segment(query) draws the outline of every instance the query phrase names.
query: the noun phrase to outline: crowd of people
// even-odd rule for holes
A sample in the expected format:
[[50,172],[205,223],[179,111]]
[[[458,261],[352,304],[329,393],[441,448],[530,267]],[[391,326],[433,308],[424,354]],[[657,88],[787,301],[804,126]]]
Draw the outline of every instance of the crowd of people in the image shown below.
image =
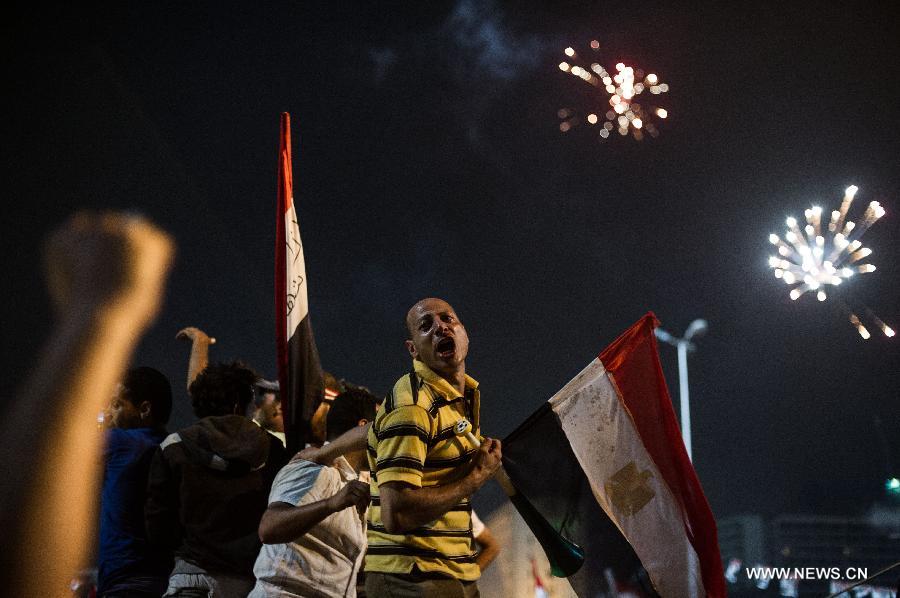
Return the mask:
[[[479,445],[455,432],[457,422],[465,417],[479,433],[480,403],[478,383],[465,373],[468,334],[452,307],[443,300],[431,298],[419,301],[408,311],[406,347],[413,362],[410,371],[399,378],[383,401],[359,386],[342,388],[318,409],[309,427],[325,444],[314,443],[293,457],[287,453],[277,383],[267,382],[243,362],[209,363],[208,352],[215,340],[196,327],[185,328],[176,335],[191,342],[187,386],[196,422],[171,434],[166,431],[173,400],[171,384],[161,372],[149,367],[134,367],[121,375],[105,408],[101,482],[94,497],[65,508],[83,522],[92,500],[100,506],[96,593],[101,597],[193,596],[478,596],[476,581],[500,548],[472,510],[471,496],[500,467],[500,441],[484,438]],[[112,216],[108,223],[83,225],[81,234],[111,243],[135,243],[128,217]],[[169,254],[156,256],[158,275],[142,326],[154,315],[168,266]],[[128,270],[141,268],[141,247],[121,258],[126,275],[115,283],[124,288],[136,283]],[[41,568],[21,560],[12,588],[47,587],[27,580]],[[68,557],[56,568],[77,562],[86,543],[79,535],[68,552],[58,538],[52,544]],[[87,265],[74,262],[70,274],[92,275],[83,268],[97,265],[100,253],[93,253]],[[126,363],[134,344],[125,343],[117,361],[107,362],[104,371]],[[26,524],[19,532],[23,545],[32,545],[38,535]],[[19,495],[4,493],[4,508],[32,492],[26,483]],[[64,401],[84,407],[94,403],[77,393]],[[101,311],[122,297],[106,297],[95,306]],[[65,485],[55,477],[41,489]],[[42,494],[42,504],[54,505],[55,497]],[[84,349],[75,340],[69,351]],[[3,452],[12,450],[4,436]]]

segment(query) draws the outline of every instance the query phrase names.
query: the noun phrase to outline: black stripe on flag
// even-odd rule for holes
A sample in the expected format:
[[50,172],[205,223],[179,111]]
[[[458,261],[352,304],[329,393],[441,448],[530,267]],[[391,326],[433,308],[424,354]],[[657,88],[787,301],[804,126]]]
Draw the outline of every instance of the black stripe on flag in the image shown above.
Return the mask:
[[309,423],[324,394],[324,379],[317,349],[314,338],[309,313],[301,321],[288,341],[288,349],[290,374],[288,378],[289,392],[281,392],[282,403],[288,403],[284,411],[286,429],[294,432],[293,437],[288,434],[289,450],[293,451],[303,449],[302,442],[308,440]]
[[647,596],[657,596],[639,559],[629,543],[599,505],[592,493],[588,480],[576,458],[556,416],[549,403],[545,404],[503,441],[503,465],[517,490],[566,538],[579,545],[585,552],[585,563],[578,572],[567,578],[578,596],[593,596],[602,591],[609,591],[606,575],[608,569],[620,583],[642,589]]

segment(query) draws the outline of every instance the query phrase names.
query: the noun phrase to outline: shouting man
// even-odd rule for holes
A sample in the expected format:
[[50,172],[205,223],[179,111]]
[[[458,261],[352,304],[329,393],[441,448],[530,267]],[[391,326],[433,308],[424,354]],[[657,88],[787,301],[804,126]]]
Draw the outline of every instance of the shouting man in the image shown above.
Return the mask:
[[398,380],[383,403],[368,434],[372,503],[369,513],[368,548],[366,559],[366,591],[369,596],[397,595],[410,596],[479,596],[476,582],[480,574],[472,528],[470,496],[491,477],[501,464],[501,442],[486,438],[479,449],[453,430],[460,419],[468,418],[477,437],[479,430],[480,397],[477,382],[466,374],[465,365],[469,342],[467,332],[452,306],[440,299],[428,298],[417,302],[406,315],[406,347],[413,360],[412,370]]

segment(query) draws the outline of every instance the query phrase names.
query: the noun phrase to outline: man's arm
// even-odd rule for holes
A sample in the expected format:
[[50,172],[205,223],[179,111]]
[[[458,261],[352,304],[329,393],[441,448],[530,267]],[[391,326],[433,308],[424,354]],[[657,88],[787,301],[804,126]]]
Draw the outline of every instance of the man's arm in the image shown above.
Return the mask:
[[366,450],[367,434],[373,423],[369,423],[365,426],[356,426],[322,447],[309,447],[302,450],[294,456],[292,460],[303,459],[328,466],[338,457],[353,452]]
[[[99,493],[102,436],[97,429],[95,416],[110,399],[139,339],[158,311],[174,247],[170,237],[142,219],[111,213],[97,215],[81,213],[73,218],[47,241],[45,258],[48,285],[60,318],[30,378],[6,411],[0,429],[0,461],[16,465],[8,469],[0,495],[0,522],[12,545],[3,557],[2,577],[16,577],[12,584],[3,583],[4,590],[12,595],[55,596],[64,594],[73,573],[85,563],[93,531],[92,524]],[[34,421],[44,421],[47,425],[35,428]]]
[[287,543],[305,534],[314,526],[332,514],[354,505],[363,512],[369,501],[369,484],[356,480],[347,483],[340,491],[328,498],[300,506],[295,506],[282,502],[274,502],[270,504],[261,519],[258,531],[260,540],[265,544]]
[[209,346],[216,343],[215,338],[210,337],[203,331],[195,327],[187,327],[176,333],[176,339],[190,340],[192,344],[187,375],[187,386],[188,392],[192,381],[208,366],[208,358]]
[[485,526],[481,533],[475,539],[480,546],[481,550],[476,558],[476,562],[482,572],[486,570],[489,565],[496,559],[500,551],[500,546],[499,542],[490,531],[490,529]]
[[488,480],[500,466],[502,454],[500,440],[485,438],[469,465],[469,470],[465,476],[449,484],[433,487],[421,488],[402,482],[387,482],[378,485],[381,502],[381,518],[389,534],[402,534],[423,525],[440,517],[464,499],[470,496]]

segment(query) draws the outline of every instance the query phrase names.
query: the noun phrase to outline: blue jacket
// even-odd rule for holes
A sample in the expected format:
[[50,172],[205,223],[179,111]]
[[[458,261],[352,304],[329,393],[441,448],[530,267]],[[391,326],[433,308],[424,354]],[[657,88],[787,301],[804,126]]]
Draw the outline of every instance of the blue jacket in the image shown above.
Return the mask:
[[101,594],[108,591],[139,590],[154,592],[159,589],[164,592],[172,563],[171,553],[151,547],[147,540],[144,524],[144,508],[149,470],[152,457],[166,433],[149,428],[108,430],[104,453],[104,473],[100,517],[100,537],[98,555],[98,590]]

